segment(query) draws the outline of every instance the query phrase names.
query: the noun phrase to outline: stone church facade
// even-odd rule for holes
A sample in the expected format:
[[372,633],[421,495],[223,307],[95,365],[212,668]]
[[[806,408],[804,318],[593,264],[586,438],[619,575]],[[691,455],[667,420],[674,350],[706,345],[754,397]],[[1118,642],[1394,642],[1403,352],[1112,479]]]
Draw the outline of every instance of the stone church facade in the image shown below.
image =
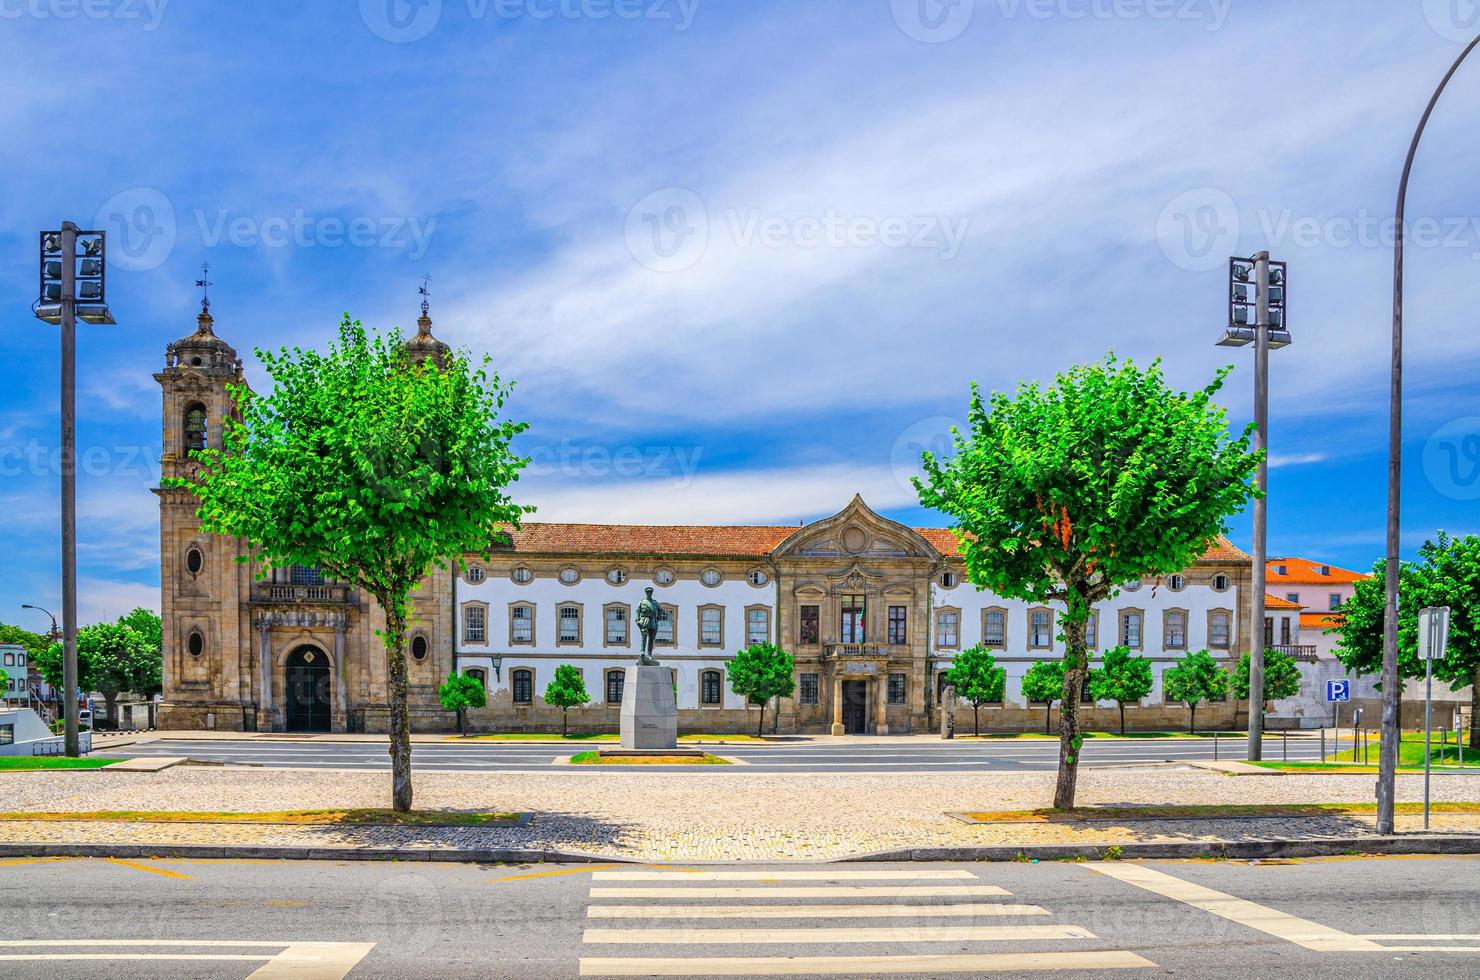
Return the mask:
[[[511,543],[434,570],[415,593],[408,642],[412,725],[419,731],[451,731],[455,717],[441,710],[436,689],[453,670],[477,677],[488,691],[488,707],[469,712],[469,724],[482,731],[559,731],[562,713],[541,698],[559,664],[580,670],[592,702],[569,712],[572,731],[616,730],[625,668],[638,654],[632,611],[649,586],[664,609],[656,655],[674,671],[682,732],[736,732],[755,728],[757,713],[730,690],[726,670],[734,651],[756,642],[777,642],[796,658],[796,691],[780,701],[774,724],[780,732],[850,735],[933,731],[940,723],[941,678],[958,651],[984,642],[1008,672],[1005,703],[981,708],[984,729],[1040,730],[1046,709],[1021,697],[1021,677],[1034,661],[1062,656],[1055,609],[999,598],[970,586],[951,531],[908,527],[877,514],[857,496],[835,515],[805,526],[641,526],[530,523],[512,534]],[[375,632],[384,619],[372,600],[350,585],[324,581],[310,568],[265,568],[240,560],[244,543],[201,533],[191,493],[160,488],[165,693],[159,721],[163,728],[274,731],[385,731],[386,658]],[[1124,643],[1152,660],[1157,688],[1126,715],[1134,728],[1185,726],[1186,706],[1162,698],[1161,672],[1190,650],[1207,648],[1231,665],[1248,646],[1250,558],[1221,538],[1184,574],[1127,585],[1120,595],[1097,608],[1090,635],[1096,650]],[[163,475],[187,475],[191,448],[220,445],[221,420],[233,410],[227,385],[244,383],[240,361],[205,310],[194,334],[169,346],[158,380],[163,390]],[[1118,725],[1116,706],[1083,702],[1081,709],[1094,729]],[[1233,704],[1202,707],[1200,724],[1233,724]],[[436,346],[424,311],[416,344]],[[958,724],[970,727],[970,706],[958,708]]]

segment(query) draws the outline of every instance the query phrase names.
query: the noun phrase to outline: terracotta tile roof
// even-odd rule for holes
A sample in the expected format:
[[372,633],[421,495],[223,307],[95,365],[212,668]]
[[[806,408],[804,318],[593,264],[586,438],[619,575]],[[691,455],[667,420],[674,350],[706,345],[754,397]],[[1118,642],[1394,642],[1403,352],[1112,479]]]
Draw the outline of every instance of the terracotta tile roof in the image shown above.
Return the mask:
[[[716,525],[668,526],[543,523],[529,522],[512,534],[513,550],[523,553],[550,554],[650,554],[680,556],[763,556],[770,553],[800,527],[792,525]],[[953,532],[943,528],[917,528],[918,533],[946,557],[960,557],[958,543]],[[1248,556],[1220,536],[1208,549],[1204,560],[1248,560]]]
[[1344,614],[1337,612],[1302,612],[1300,616],[1300,624],[1302,628],[1319,628],[1323,629],[1339,625],[1345,620]]
[[715,556],[763,556],[775,549],[785,538],[799,529],[795,526],[656,526],[590,524],[525,523],[521,529],[512,533],[513,549],[518,552],[556,554],[645,554]]
[[[1282,557],[1268,559],[1268,578],[1271,583],[1300,584],[1349,584],[1364,580],[1370,577],[1366,574],[1297,557]],[[1319,572],[1322,567],[1329,568],[1330,574],[1325,576]],[[1277,570],[1283,566],[1288,574],[1281,575]]]
[[1303,610],[1305,606],[1270,594],[1266,594],[1266,610]]

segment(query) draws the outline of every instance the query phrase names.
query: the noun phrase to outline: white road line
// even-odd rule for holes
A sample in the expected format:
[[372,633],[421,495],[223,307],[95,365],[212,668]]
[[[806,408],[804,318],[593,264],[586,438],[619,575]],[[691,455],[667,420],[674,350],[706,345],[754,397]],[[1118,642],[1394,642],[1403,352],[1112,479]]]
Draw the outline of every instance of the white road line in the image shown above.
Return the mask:
[[306,942],[293,944],[249,976],[246,980],[341,980],[363,960],[374,947],[375,943]]
[[853,897],[888,898],[919,897],[969,897],[1006,896],[1011,894],[998,886],[981,885],[894,886],[840,886],[722,887],[593,887],[590,891],[590,898],[646,899],[717,898],[814,898]]
[[136,948],[210,950],[226,948],[281,950],[277,953],[169,952],[96,952],[0,953],[0,962],[59,961],[242,962],[264,963],[246,980],[342,980],[374,947],[374,943],[320,942],[281,942],[214,940],[90,939],[0,940],[0,949],[38,948],[69,949],[84,947],[94,950],[109,948],[132,949]]
[[977,876],[968,870],[840,870],[794,871],[779,870],[775,871],[711,871],[697,872],[675,871],[597,871],[591,877],[597,881],[815,881],[882,880],[918,881],[933,880],[977,880]]
[[964,954],[873,956],[645,958],[583,958],[580,962],[580,976],[694,976],[867,975],[902,973],[970,973],[1035,970],[1087,970],[1155,968],[1156,964],[1134,954],[1118,951],[1091,952]]
[[1362,934],[1360,938],[1371,940],[1398,941],[1473,941],[1480,942],[1480,934]]
[[1323,952],[1382,951],[1383,947],[1369,940],[1177,878],[1145,866],[1114,863],[1094,863],[1087,866],[1098,873],[1200,909],[1209,913],[1309,949]]
[[1468,946],[1428,946],[1411,945],[1407,946],[1382,946],[1379,950],[1387,952],[1409,952],[1413,953],[1432,952],[1459,953],[1480,953],[1480,947]]
[[1048,911],[1038,906],[983,903],[962,903],[950,905],[720,905],[594,905],[587,908],[588,917],[610,919],[661,918],[713,919],[817,918],[972,917],[1048,916]]
[[1083,927],[1060,925],[1008,926],[943,926],[931,923],[898,923],[885,926],[793,928],[640,928],[628,929],[594,928],[585,930],[582,942],[588,944],[763,944],[941,942],[1094,939],[1095,935]]
[[141,953],[121,953],[66,953],[44,954],[0,954],[0,962],[43,961],[240,961],[261,962],[273,958],[265,954],[223,954],[205,953],[193,954]]

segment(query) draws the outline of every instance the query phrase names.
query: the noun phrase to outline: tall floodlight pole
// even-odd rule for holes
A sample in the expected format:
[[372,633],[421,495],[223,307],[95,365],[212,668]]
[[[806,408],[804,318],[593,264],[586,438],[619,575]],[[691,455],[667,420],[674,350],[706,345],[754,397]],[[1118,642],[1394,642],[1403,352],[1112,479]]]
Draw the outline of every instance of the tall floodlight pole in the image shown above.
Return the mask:
[[1398,612],[1400,572],[1400,536],[1404,263],[1404,250],[1407,191],[1416,154],[1431,115],[1451,79],[1480,42],[1478,35],[1460,54],[1431,97],[1412,139],[1401,178],[1396,207],[1390,401],[1390,424],[1388,496],[1382,684],[1382,707],[1376,830],[1380,835],[1394,833],[1395,779],[1399,755],[1400,723],[1400,681],[1397,662]]
[[1290,344],[1286,314],[1286,264],[1271,262],[1269,252],[1263,251],[1248,259],[1230,259],[1229,328],[1219,346],[1255,346],[1254,397],[1254,450],[1261,454],[1255,481],[1259,492],[1254,502],[1253,520],[1248,739],[1247,758],[1252,761],[1262,760],[1265,649],[1264,636],[1267,578],[1267,539],[1269,351]]
[[58,231],[41,233],[40,250],[40,289],[35,311],[37,318],[61,326],[60,403],[60,437],[62,617],[64,739],[66,755],[74,758],[80,754],[78,698],[76,568],[76,484],[75,393],[76,321],[80,317],[90,323],[114,323],[105,301],[105,237],[103,232],[84,232],[67,220]]

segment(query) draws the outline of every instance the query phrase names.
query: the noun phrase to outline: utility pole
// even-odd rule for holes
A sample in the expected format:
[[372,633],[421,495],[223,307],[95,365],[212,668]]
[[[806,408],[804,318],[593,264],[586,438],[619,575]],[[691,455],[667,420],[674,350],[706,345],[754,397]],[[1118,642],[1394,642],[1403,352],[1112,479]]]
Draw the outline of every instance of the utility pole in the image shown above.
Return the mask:
[[[35,311],[37,317],[61,327],[60,430],[62,619],[64,743],[67,757],[80,756],[78,700],[76,561],[76,413],[75,398],[76,322],[80,315],[87,323],[114,323],[105,299],[105,237],[103,232],[82,232],[74,222],[64,221],[59,231],[42,233],[40,248],[40,292]],[[82,254],[78,253],[79,238],[84,238]],[[79,310],[79,287],[85,302]]]
[[[1286,263],[1272,263],[1268,252],[1263,250],[1250,259],[1230,259],[1229,328],[1218,346],[1255,346],[1254,395],[1254,450],[1261,454],[1256,476],[1257,495],[1253,507],[1252,576],[1248,738],[1247,757],[1251,762],[1262,759],[1265,653],[1264,629],[1266,616],[1267,560],[1269,351],[1289,345]],[[1252,306],[1253,324],[1249,323]]]

